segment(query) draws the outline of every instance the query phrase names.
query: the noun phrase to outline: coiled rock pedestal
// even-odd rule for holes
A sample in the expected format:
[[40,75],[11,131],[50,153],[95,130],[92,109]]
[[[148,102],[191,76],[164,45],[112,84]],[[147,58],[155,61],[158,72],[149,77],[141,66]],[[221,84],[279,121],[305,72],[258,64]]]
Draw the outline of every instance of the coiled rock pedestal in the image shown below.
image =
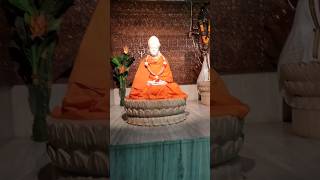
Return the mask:
[[280,65],[280,83],[282,90],[282,94],[286,102],[292,109],[292,129],[295,134],[305,137],[314,138],[320,139],[320,119],[319,121],[320,113],[320,62],[315,61],[313,62],[305,63],[305,62],[286,64]]
[[48,118],[47,122],[49,138],[47,150],[53,165],[59,169],[76,174],[80,176],[105,177],[109,177],[109,161],[108,157],[109,133],[109,121],[103,120],[89,120],[85,121],[75,120],[67,120]]
[[210,127],[211,149],[211,166],[216,166],[238,157],[238,154],[242,147],[244,141],[243,128],[244,121],[232,116],[222,116],[220,117],[215,117],[211,118],[210,123]]
[[186,118],[186,114],[185,110],[186,106],[186,99],[176,99],[154,100],[139,100],[125,99],[125,108],[126,114],[125,112],[124,118],[127,122],[129,124],[141,126],[160,126],[178,123],[184,121]]
[[201,81],[197,83],[198,90],[201,98],[200,103],[201,103],[205,105],[210,105],[210,81]]

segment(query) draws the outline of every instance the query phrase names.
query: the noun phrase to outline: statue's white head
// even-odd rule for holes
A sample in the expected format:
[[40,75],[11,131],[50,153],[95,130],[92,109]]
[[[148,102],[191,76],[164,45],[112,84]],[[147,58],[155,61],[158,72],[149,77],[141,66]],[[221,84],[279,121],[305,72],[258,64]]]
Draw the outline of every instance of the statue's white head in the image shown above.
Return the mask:
[[160,51],[159,50],[161,44],[160,43],[159,39],[155,36],[151,36],[148,41],[149,50],[151,55],[155,57],[159,55]]

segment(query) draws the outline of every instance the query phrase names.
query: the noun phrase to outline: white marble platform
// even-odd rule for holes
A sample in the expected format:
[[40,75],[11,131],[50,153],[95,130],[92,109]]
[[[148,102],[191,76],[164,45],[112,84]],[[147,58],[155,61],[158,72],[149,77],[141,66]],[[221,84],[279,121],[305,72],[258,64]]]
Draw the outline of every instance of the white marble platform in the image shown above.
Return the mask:
[[163,126],[153,127],[136,126],[128,124],[121,117],[124,112],[125,114],[124,108],[119,106],[112,106],[110,110],[110,142],[112,145],[127,144],[135,144],[151,142],[178,140],[184,139],[205,138],[210,138],[210,111],[209,107],[198,103],[196,100],[187,102],[186,110],[189,114],[186,120],[177,124]]

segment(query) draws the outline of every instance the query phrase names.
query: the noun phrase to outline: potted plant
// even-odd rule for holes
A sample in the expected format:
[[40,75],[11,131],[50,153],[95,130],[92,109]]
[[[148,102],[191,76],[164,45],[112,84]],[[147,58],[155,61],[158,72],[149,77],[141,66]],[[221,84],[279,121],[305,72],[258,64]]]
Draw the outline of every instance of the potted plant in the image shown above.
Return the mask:
[[58,32],[61,22],[62,16],[73,3],[73,0],[6,0],[5,3],[9,18],[12,22],[13,36],[13,40],[11,44],[11,50],[13,59],[19,63],[19,73],[26,84],[27,84],[29,92],[29,102],[31,111],[34,117],[32,133],[32,137],[34,141],[46,141],[47,139],[46,117],[49,112],[49,104],[51,88],[52,74],[52,64],[54,52],[58,38]]
[[127,46],[124,47],[124,51],[121,55],[113,57],[111,60],[111,63],[113,67],[113,74],[114,80],[115,78],[117,82],[119,87],[120,105],[120,106],[124,106],[124,99],[126,94],[127,78],[130,66],[135,60],[133,56],[131,56],[128,54],[129,50]]

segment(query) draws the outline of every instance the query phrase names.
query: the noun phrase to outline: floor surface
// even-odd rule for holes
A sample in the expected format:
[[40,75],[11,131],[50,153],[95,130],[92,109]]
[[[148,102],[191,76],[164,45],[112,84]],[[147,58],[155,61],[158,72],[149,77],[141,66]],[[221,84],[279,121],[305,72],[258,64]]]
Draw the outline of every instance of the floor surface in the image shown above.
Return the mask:
[[245,143],[240,154],[241,158],[229,163],[224,167],[219,167],[217,170],[213,171],[213,179],[218,180],[236,180],[240,179],[251,180],[316,180],[320,179],[320,140],[310,139],[297,136],[290,132],[290,125],[285,123],[280,122],[278,123],[251,123],[245,125]]
[[124,108],[119,106],[111,106],[110,113],[110,142],[112,145],[127,144],[137,144],[151,142],[173,141],[178,140],[185,139],[208,138],[210,134],[210,111],[209,107],[202,104],[200,104],[196,101],[187,101],[186,109],[187,115],[185,120],[176,124],[173,124],[169,126],[153,126],[149,127],[141,126],[136,126],[128,124],[122,117],[125,112]]
[[[290,132],[290,125],[281,123],[249,123],[245,125],[245,143],[240,154],[241,158],[229,163],[225,167],[221,167],[212,172],[215,180],[301,180],[316,180],[320,179],[320,140],[303,138],[295,135]],[[46,163],[45,146],[42,144],[34,143],[28,140],[14,139],[16,140],[8,140],[0,142],[0,179],[15,180],[36,180],[37,168],[41,167]]]

